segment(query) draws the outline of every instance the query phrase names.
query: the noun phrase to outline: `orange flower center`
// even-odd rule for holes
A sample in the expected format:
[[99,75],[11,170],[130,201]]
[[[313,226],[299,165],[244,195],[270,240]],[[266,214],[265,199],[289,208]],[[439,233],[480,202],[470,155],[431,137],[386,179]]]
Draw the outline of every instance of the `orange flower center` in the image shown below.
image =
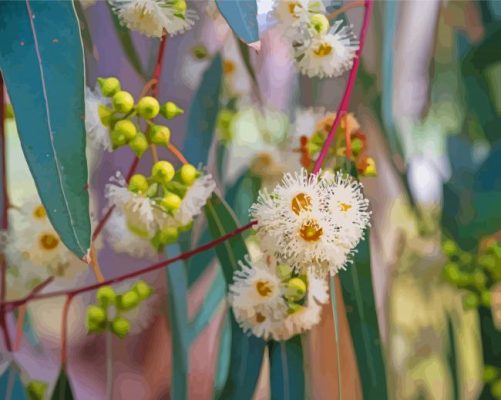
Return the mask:
[[309,219],[303,223],[301,227],[299,232],[301,237],[306,241],[311,242],[319,241],[323,234],[323,230],[317,221],[313,219]]
[[345,212],[352,208],[353,207],[349,204],[342,202],[340,202],[339,205],[340,211]]
[[292,211],[297,215],[298,215],[303,211],[311,211],[312,209],[312,200],[310,196],[304,193],[299,193],[292,199],[291,204]]
[[289,1],[288,6],[289,13],[295,17],[295,10],[298,5],[298,3],[296,2],[290,2]]
[[40,237],[39,242],[41,247],[46,250],[52,250],[56,248],[58,246],[59,242],[59,238],[53,234],[51,233],[45,233]]
[[313,50],[314,54],[320,57],[324,57],[329,55],[332,51],[333,49],[331,45],[327,43],[321,43],[317,48]]
[[42,219],[46,217],[47,215],[45,209],[42,205],[38,205],[33,211],[33,217],[37,219]]
[[259,280],[256,284],[256,289],[257,291],[261,296],[266,297],[272,293],[272,286],[269,281]]
[[230,60],[224,60],[223,66],[223,70],[225,74],[232,74],[235,70],[236,68],[234,63]]

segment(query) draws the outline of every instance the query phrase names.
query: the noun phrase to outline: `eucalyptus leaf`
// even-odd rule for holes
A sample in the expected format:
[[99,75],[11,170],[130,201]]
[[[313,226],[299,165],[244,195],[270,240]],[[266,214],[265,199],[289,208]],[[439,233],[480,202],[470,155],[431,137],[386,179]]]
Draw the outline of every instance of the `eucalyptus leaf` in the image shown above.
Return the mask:
[[54,390],[52,394],[51,400],[73,400],[74,398],[72,389],[67,375],[64,369],[62,369],[59,374]]
[[219,352],[218,350],[219,355],[217,363],[214,386],[214,398],[219,398],[225,385],[229,372],[230,363],[231,345],[231,322],[230,317],[228,312],[225,316],[222,328],[222,332],[220,333]]
[[300,335],[297,335],[286,341],[277,342],[273,341],[269,343],[270,373],[271,398],[275,400],[301,400],[305,398],[305,381],[303,359],[303,351]]
[[249,44],[254,42],[259,41],[259,29],[257,19],[257,2],[254,0],[240,0],[236,1],[232,0],[216,0],[216,4],[220,12],[225,19],[232,30],[242,41]]
[[0,377],[0,398],[6,400],[24,400],[28,398],[26,391],[21,381],[19,371],[17,367],[13,363],[9,363],[11,364],[5,369]]
[[0,1],[0,66],[13,106],[22,147],[39,194],[52,224],[67,247],[80,258],[86,254],[90,246],[89,196],[87,190],[87,165],[85,153],[84,98],[84,64],[81,37],[73,3],[64,1],[27,1],[22,2],[12,1]]

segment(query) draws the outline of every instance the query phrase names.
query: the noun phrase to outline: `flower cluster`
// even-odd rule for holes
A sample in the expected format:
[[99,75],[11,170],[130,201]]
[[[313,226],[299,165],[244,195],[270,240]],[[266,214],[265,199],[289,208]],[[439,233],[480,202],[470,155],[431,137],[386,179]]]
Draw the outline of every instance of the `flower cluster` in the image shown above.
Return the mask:
[[96,296],[97,304],[88,305],[86,315],[86,327],[88,333],[100,333],[109,330],[121,338],[126,336],[131,330],[130,322],[137,320],[138,309],[142,303],[152,297],[153,289],[144,281],[140,280],[135,283],[132,289],[124,291],[118,295],[111,286],[104,286],[98,289]]
[[339,76],[351,68],[358,49],[358,42],[351,28],[342,20],[335,20],[331,26],[324,4],[321,0],[276,0],[274,13],[285,34],[291,41],[295,61],[301,73],[313,77],[335,77]]
[[197,19],[196,11],[188,10],[187,4],[185,0],[108,0],[113,10],[119,18],[120,22],[128,28],[139,32],[150,37],[161,37],[165,31],[171,35],[183,32],[191,28]]
[[263,258],[253,263],[249,258],[245,262],[240,262],[241,268],[234,276],[234,280],[229,289],[230,293],[229,298],[235,317],[243,329],[265,339],[286,340],[295,335],[308,330],[320,320],[321,304],[326,303],[328,299],[327,286],[324,280],[319,278],[309,271],[304,274],[297,274],[288,264],[277,264],[271,256],[267,260]]

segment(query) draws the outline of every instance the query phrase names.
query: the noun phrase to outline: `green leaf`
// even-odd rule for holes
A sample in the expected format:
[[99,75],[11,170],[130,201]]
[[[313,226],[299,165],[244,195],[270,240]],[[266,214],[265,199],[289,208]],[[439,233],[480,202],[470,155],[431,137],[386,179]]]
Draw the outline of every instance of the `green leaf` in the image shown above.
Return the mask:
[[[232,312],[230,312],[231,329],[232,333],[229,375],[221,397],[223,399],[251,399],[255,389],[261,368],[265,344],[263,340],[254,336],[250,336],[244,333],[236,321]],[[238,227],[236,219],[227,204],[214,193],[205,206],[205,212],[208,222],[209,230],[214,240],[233,231]],[[247,249],[242,235],[238,234],[220,244],[215,249],[227,283],[232,282],[233,274],[239,267],[238,261],[244,259],[247,253]]]
[[456,338],[455,338],[453,322],[450,315],[447,318],[447,327],[448,345],[447,360],[449,368],[451,374],[453,399],[458,399],[460,398],[459,394],[461,389],[459,383],[459,371],[457,363],[457,351]]
[[116,14],[112,10],[110,5],[109,9],[115,30],[116,33],[122,47],[124,53],[129,61],[131,65],[137,73],[139,75],[144,79],[147,80],[148,78],[144,71],[140,58],[135,48],[130,32],[126,27],[122,26]]
[[62,369],[59,374],[51,399],[52,400],[73,400],[74,398],[72,389],[67,375],[64,369]]
[[240,39],[246,43],[251,43],[259,41],[259,32],[257,20],[257,4],[255,0],[241,0],[237,1],[227,0],[216,0],[216,4],[220,12],[225,19],[232,30]]
[[303,359],[303,352],[300,334],[286,341],[277,342],[273,341],[268,344],[270,363],[270,374],[271,398],[275,400],[301,400],[305,398],[305,383]]
[[23,400],[27,399],[26,391],[20,378],[20,374],[18,369],[12,362],[10,365],[6,367],[0,377],[0,398],[6,400]]
[[336,286],[335,277],[331,276],[330,279],[330,292],[333,317],[335,337],[336,349],[336,362],[337,372],[338,394],[338,399],[342,399],[342,392],[341,369],[341,358],[340,360],[341,352],[340,353],[339,319],[337,301],[337,291]]
[[354,258],[354,263],[345,271],[340,273],[343,292],[343,297],[346,307],[346,311],[352,337],[362,384],[363,398],[370,399],[387,399],[387,385],[380,338],[372,280],[370,251],[368,237],[369,235],[367,231],[365,237],[357,247],[357,253]]
[[84,62],[79,28],[72,2],[60,1],[27,1],[23,2],[11,1],[0,1],[0,66],[13,106],[22,147],[39,193],[51,222],[66,246],[80,258],[86,254],[90,246],[89,196],[87,190],[87,166],[85,154],[84,97]]
[[200,85],[193,98],[188,114],[187,135],[183,147],[185,153],[188,159],[193,165],[206,164],[214,133],[217,116],[220,106],[219,100],[222,77],[222,61],[219,54],[214,57],[210,66],[205,72]]
[[229,372],[230,363],[231,345],[231,322],[230,317],[228,312],[225,316],[224,321],[220,335],[219,351],[219,355],[217,363],[214,386],[214,398],[219,398],[224,388]]
[[[188,320],[187,291],[187,283],[185,267],[183,261],[178,261],[166,267],[168,293],[168,314],[172,338],[171,342],[172,348],[172,361],[171,398],[176,400],[188,398],[188,380],[189,362],[190,332]],[[178,245],[169,245],[166,250],[168,257],[174,257],[180,254],[180,250]]]

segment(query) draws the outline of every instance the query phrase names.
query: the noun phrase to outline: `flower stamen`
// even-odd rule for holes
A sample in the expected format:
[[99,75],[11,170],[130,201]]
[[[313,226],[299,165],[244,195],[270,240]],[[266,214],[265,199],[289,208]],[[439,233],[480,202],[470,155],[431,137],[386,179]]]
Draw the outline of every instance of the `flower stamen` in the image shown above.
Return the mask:
[[298,215],[303,211],[311,211],[312,209],[312,200],[310,196],[304,193],[299,193],[292,199],[291,204],[292,211],[297,215]]
[[320,240],[323,234],[323,230],[319,224],[315,219],[309,219],[302,224],[299,233],[302,239],[309,242],[314,242]]

